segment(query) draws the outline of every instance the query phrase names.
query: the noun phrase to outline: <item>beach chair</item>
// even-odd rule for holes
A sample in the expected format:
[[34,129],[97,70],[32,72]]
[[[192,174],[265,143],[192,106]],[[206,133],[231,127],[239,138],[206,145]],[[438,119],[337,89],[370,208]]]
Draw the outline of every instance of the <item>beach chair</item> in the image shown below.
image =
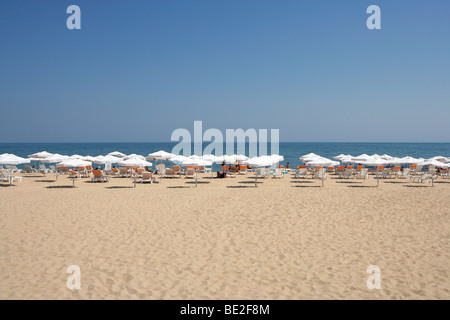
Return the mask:
[[335,172],[335,167],[333,166],[328,166],[327,168],[327,172],[330,173]]
[[366,168],[361,169],[359,172],[358,171],[355,177],[358,179],[368,179],[369,177],[368,173],[368,169]]
[[18,166],[12,165],[5,165],[5,168],[11,173],[19,173],[22,171],[16,167]]
[[403,170],[398,172],[397,174],[397,178],[404,179],[408,178],[410,177],[410,173],[411,169],[409,168],[404,168]]
[[46,168],[44,164],[39,164],[39,167],[38,172],[44,174],[48,173],[48,169]]
[[175,177],[174,173],[174,169],[166,168],[163,176],[165,178],[173,178]]
[[157,172],[158,174],[163,175],[165,171],[165,169],[166,169],[164,164],[159,164],[156,166]]
[[340,174],[339,178],[344,179],[350,179],[354,177],[353,173],[353,169],[349,168],[345,168],[344,172]]
[[389,168],[384,168],[382,172],[381,173],[381,178],[384,179],[391,178],[391,172]]
[[29,165],[25,164],[24,167],[25,168],[21,171],[24,173],[34,173],[38,171],[34,168],[33,168]]
[[69,168],[67,167],[60,167],[59,170],[60,173],[63,174],[68,174],[69,172]]
[[136,175],[138,178],[142,178],[143,173],[146,171],[145,168],[141,167],[137,168],[136,169]]
[[184,174],[184,170],[180,167],[182,166],[176,165],[173,166],[174,174],[179,175],[180,175]]
[[344,172],[345,168],[344,166],[338,166],[335,170],[335,174],[338,175],[342,174]]
[[278,168],[276,169],[275,170],[274,174],[272,178],[282,178],[284,177],[284,173],[283,173],[282,169]]
[[265,168],[257,168],[255,172],[256,179],[257,178],[265,178],[266,176],[266,172]]
[[8,171],[5,169],[0,169],[0,181],[3,182],[10,182],[10,175],[9,171]]
[[72,170],[69,170],[69,178],[80,178],[80,174],[76,171]]
[[54,165],[50,165],[48,171],[50,173],[55,173],[56,171],[56,167]]
[[146,171],[142,173],[142,178],[141,182],[144,183],[150,183],[152,184],[155,180],[155,178],[154,178],[152,173]]
[[319,169],[315,172],[314,177],[316,179],[322,180],[326,180],[326,172],[324,168],[321,168]]
[[194,168],[190,167],[188,167],[187,169],[186,167],[185,178],[195,178],[196,175],[195,170]]
[[102,170],[93,170],[93,175],[92,182],[99,182],[103,183],[104,182],[108,182],[110,181],[110,177],[104,174]]
[[110,174],[114,175],[118,175],[119,173],[119,169],[115,168],[111,168]]
[[206,169],[205,170],[205,166],[199,166],[198,168],[198,172],[201,173],[205,173]]
[[307,170],[305,169],[297,169],[295,174],[294,177],[297,178],[307,178]]
[[12,173],[9,171],[5,169],[1,169],[0,172],[0,181],[5,182],[9,182],[9,184],[11,184],[15,181],[22,181],[22,177],[20,176],[12,176]]
[[412,165],[410,166],[411,170],[411,174],[416,175],[421,175],[422,173],[423,166],[416,165]]
[[239,168],[239,174],[247,174],[247,166],[245,165],[240,165]]
[[119,177],[122,178],[126,178],[130,177],[130,175],[127,168],[125,167],[120,167],[119,170]]
[[376,171],[375,169],[375,174],[381,175],[385,167],[383,166],[377,166]]

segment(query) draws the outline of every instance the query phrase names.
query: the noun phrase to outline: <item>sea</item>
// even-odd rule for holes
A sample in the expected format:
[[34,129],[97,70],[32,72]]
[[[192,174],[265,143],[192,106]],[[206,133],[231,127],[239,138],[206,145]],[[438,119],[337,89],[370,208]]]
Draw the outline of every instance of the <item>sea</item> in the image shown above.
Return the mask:
[[[360,143],[354,142],[350,143],[338,142],[279,142],[279,154],[283,156],[285,160],[280,164],[289,163],[291,167],[301,165],[300,156],[307,154],[311,152],[330,159],[340,154],[349,154],[355,156],[362,154],[387,154],[396,157],[400,157],[409,156],[417,158],[430,158],[436,156],[450,157],[450,143]],[[51,153],[57,153],[65,155],[71,155],[76,154],[84,156],[88,155],[92,156],[105,155],[113,151],[119,151],[126,154],[139,154],[145,156],[151,153],[161,150],[171,152],[176,143],[174,142],[128,142],[130,143],[121,142],[119,143],[0,143],[0,154],[7,153],[11,153],[23,157],[28,157],[28,155],[45,150]],[[267,148],[269,155],[271,147],[269,142]],[[219,165],[215,165],[213,169],[218,171]],[[248,156],[248,144],[246,150]],[[224,146],[224,154],[227,148]],[[237,149],[235,146],[235,154]]]

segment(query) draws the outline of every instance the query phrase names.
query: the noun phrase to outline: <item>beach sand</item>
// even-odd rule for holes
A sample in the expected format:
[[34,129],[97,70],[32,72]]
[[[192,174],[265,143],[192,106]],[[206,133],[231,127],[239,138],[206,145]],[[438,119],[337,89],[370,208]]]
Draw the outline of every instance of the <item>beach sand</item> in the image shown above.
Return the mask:
[[[249,175],[211,181],[206,173],[197,188],[191,179],[166,180],[158,184],[133,186],[131,179],[112,178],[110,183],[90,183],[88,179],[79,179],[74,189],[70,179],[63,175],[54,183],[55,174],[24,174],[23,181],[11,186],[0,184],[0,299],[450,299],[450,242],[450,180],[437,180],[432,188],[430,183],[419,184],[400,179],[382,181],[378,188],[372,176],[368,181],[336,179],[330,175],[322,188],[317,180],[292,180],[292,174],[280,179],[260,180],[257,189]],[[71,291],[66,287],[69,265],[79,265],[81,272],[81,289]],[[366,283],[369,275],[366,271],[370,265],[379,265],[381,273],[381,290],[368,290]]]

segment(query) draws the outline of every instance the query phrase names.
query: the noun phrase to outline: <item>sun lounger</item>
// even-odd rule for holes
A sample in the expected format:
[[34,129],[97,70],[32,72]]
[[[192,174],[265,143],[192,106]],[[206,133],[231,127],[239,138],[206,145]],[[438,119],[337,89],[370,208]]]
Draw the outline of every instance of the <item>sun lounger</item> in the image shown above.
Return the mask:
[[403,171],[399,171],[397,174],[397,178],[406,179],[404,178],[409,178],[411,176],[410,173],[411,169],[407,168],[404,168]]
[[130,175],[127,168],[125,167],[120,167],[119,170],[119,177],[122,178],[126,178],[130,177]]
[[384,168],[382,172],[381,173],[381,178],[384,179],[391,178],[391,172],[389,168]]
[[175,177],[174,170],[175,169],[166,168],[164,174],[163,178],[164,177],[165,178],[173,178]]
[[307,178],[307,170],[302,168],[298,169],[297,169],[295,174],[294,177],[297,178]]
[[93,175],[94,175],[92,179],[93,182],[108,182],[110,181],[110,177],[104,174],[103,171],[99,170],[93,170]]
[[185,177],[188,178],[195,178],[196,172],[195,174],[195,169],[193,168],[187,168],[186,170]]
[[354,170],[350,168],[346,168],[343,173],[341,173],[339,177],[342,179],[350,179],[354,177],[353,171]]
[[40,164],[39,167],[39,173],[41,173],[45,174],[49,172],[49,171],[45,166],[44,164]]
[[161,175],[164,174],[165,170],[166,169],[164,164],[159,164],[156,166],[157,172],[157,173]]
[[240,165],[239,168],[239,174],[247,174],[247,170],[248,170],[246,165]]
[[283,169],[277,168],[274,173],[273,178],[283,178],[284,176],[284,174],[282,170]]
[[9,171],[11,173],[19,173],[22,171],[19,169],[14,165],[5,165],[5,169]]
[[80,176],[80,175],[77,171],[69,170],[69,178],[79,178]]
[[174,174],[179,175],[180,175],[184,174],[184,170],[180,167],[182,166],[176,165],[173,166]]
[[37,171],[37,170],[29,165],[25,164],[24,167],[25,168],[21,171],[24,173],[36,173]]
[[358,172],[357,173],[355,176],[357,179],[367,179],[369,178],[368,173],[368,169],[366,168],[364,168],[362,169]]
[[150,183],[152,184],[155,180],[155,178],[154,178],[152,173],[146,171],[142,173],[142,178],[141,182],[144,183]]
[[22,181],[22,177],[20,176],[12,176],[11,172],[5,169],[1,169],[3,170],[0,170],[0,181],[3,182],[8,182],[11,184],[15,181]]
[[325,169],[321,168],[322,169],[317,170],[314,174],[313,178],[321,180],[326,180],[326,173]]

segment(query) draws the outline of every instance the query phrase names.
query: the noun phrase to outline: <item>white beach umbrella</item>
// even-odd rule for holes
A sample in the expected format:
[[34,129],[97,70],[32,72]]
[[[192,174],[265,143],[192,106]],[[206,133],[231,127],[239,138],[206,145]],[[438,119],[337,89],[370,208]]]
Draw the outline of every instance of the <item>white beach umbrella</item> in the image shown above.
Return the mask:
[[179,164],[186,160],[191,159],[188,157],[180,155],[177,155],[169,159],[168,160],[176,164]]
[[348,158],[349,156],[350,155],[341,154],[340,155],[333,157],[333,159],[340,160],[345,159],[343,158]]
[[148,160],[168,160],[177,155],[170,153],[169,153],[163,150],[161,150],[156,152],[148,154],[146,158]]
[[73,155],[68,158],[71,159],[83,159],[84,157],[80,155],[76,154]]
[[69,158],[68,156],[62,155],[56,153],[46,158],[44,158],[40,161],[47,163],[56,163],[60,162]]
[[362,154],[356,157],[352,158],[352,162],[364,162],[369,160],[373,160],[374,159],[370,156],[366,154]]
[[143,160],[146,160],[144,156],[136,154],[132,154],[128,155],[122,158],[125,160],[129,159],[136,158]]
[[111,155],[103,156],[102,157],[101,155],[94,158],[93,162],[97,164],[116,163],[117,163],[124,160],[123,158],[116,157]]
[[446,157],[442,156],[437,156],[433,157],[427,160],[436,160],[442,162],[448,162],[448,159]]
[[382,166],[389,164],[389,161],[379,158],[373,158],[373,159],[365,161],[359,162],[362,164],[368,166],[379,166],[384,165]]
[[388,160],[392,160],[395,158],[387,154],[384,154],[380,156],[381,159]]
[[19,157],[13,154],[7,154],[0,158],[0,164],[3,165],[19,165],[21,164],[30,163],[30,159]]
[[237,155],[224,155],[223,158],[224,162],[227,163],[233,163],[237,162]]
[[84,157],[80,160],[88,161],[93,162],[98,158],[89,155]]
[[311,161],[306,164],[309,166],[317,167],[320,166],[324,166],[322,167],[329,166],[334,166],[339,165],[339,163],[338,161],[334,161],[326,158],[318,158],[316,159]]
[[239,154],[235,155],[236,162],[237,161],[243,161],[247,159],[248,159],[248,157],[244,155],[240,154]]
[[243,160],[243,164],[250,165],[253,167],[264,167],[271,166],[274,162],[275,161],[267,156],[262,156],[260,157],[256,157],[250,158],[244,161]]
[[284,161],[284,156],[276,154],[273,154],[269,156],[278,162]]
[[300,157],[300,160],[302,160],[310,158],[318,157],[318,155],[314,153],[308,153],[310,154],[306,154]]
[[142,159],[135,157],[137,158],[131,158],[118,162],[119,165],[126,166],[132,166],[136,167],[141,166],[145,166],[147,167],[152,166],[152,163]]
[[68,159],[66,160],[65,160],[56,164],[56,167],[73,167],[71,168],[78,167],[83,167],[90,166],[92,163],[88,161],[86,161],[79,159]]
[[204,155],[203,154],[202,159],[209,161],[211,161],[213,163],[222,163],[224,161],[223,157],[217,156],[210,154],[206,155]]
[[6,153],[3,153],[5,154],[0,154],[0,159],[10,154]]
[[40,152],[35,153],[27,156],[30,158],[46,158],[52,155],[53,154],[46,151],[42,151]]
[[423,165],[421,166],[430,165],[442,168],[448,168],[450,167],[449,165],[442,162],[438,160],[434,159],[430,159],[417,163],[417,165]]
[[113,151],[115,152],[111,152],[106,155],[109,156],[113,156],[117,157],[122,158],[126,157],[126,154],[123,153],[118,151]]
[[350,155],[346,157],[341,159],[341,162],[344,163],[351,163],[353,162],[352,158],[353,160],[353,156],[350,156]]
[[106,163],[117,163],[122,160],[122,158],[115,156],[111,155],[107,154],[109,155],[104,156],[102,160]]
[[408,156],[402,158],[396,159],[396,163],[401,164],[417,164],[423,160],[419,159],[418,159]]

